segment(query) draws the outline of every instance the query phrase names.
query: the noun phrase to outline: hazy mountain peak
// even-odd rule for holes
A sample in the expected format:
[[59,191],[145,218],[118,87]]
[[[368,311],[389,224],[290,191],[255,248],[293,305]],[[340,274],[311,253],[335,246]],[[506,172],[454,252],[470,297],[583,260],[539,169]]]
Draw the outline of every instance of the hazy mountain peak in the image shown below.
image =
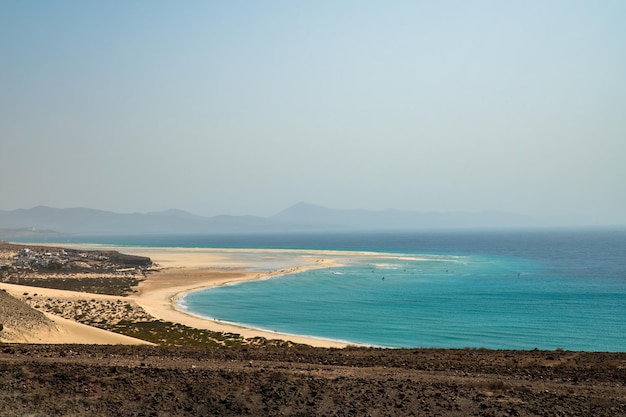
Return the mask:
[[244,216],[232,216],[226,215],[207,217],[198,216],[180,209],[171,209],[159,212],[125,214],[84,208],[58,209],[42,206],[26,210],[0,211],[0,229],[52,230],[63,233],[92,234],[215,233],[239,233],[336,230],[407,230],[512,227],[541,226],[537,220],[513,214],[493,212],[472,213],[462,212],[449,213],[435,212],[417,212],[388,209],[377,211],[358,209],[333,209],[305,202],[300,202],[270,217]]
[[298,213],[310,211],[326,210],[330,210],[329,208],[318,205],[313,204],[306,202],[299,202],[281,211],[272,217],[280,217],[286,215],[290,213]]
[[188,219],[193,219],[202,217],[180,209],[167,209],[167,210],[156,212],[150,212],[145,214],[151,215],[164,216],[181,218]]

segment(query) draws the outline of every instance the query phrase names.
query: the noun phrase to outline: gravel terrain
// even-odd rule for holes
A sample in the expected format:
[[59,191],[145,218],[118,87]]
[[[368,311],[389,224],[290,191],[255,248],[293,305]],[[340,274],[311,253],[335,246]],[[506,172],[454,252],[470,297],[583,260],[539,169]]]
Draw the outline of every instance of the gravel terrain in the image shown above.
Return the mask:
[[392,350],[363,348],[327,349],[296,346],[287,348],[271,347],[219,347],[215,348],[64,345],[2,345],[0,352],[0,416],[36,416],[246,416],[513,416],[626,416],[626,354],[555,351],[424,350]]

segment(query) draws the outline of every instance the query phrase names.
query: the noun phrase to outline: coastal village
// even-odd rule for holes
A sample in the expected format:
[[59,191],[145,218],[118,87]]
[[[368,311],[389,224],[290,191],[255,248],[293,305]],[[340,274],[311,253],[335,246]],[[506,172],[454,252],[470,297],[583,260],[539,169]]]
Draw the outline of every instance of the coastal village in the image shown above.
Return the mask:
[[116,251],[82,250],[31,245],[18,245],[0,241],[0,282],[23,285],[102,294],[117,295],[127,295],[134,292],[134,288],[145,278],[147,274],[156,270],[150,258],[123,254]]
[[19,247],[5,242],[0,242],[0,271],[13,272],[33,272],[44,273],[48,271],[94,271],[118,274],[132,274],[143,273],[151,264],[150,258],[123,255],[116,252],[84,251],[77,250],[34,246]]
[[[18,268],[27,269],[30,267],[37,269],[41,268],[56,269],[61,269],[68,266],[72,261],[76,266],[79,262],[81,267],[91,267],[88,263],[83,261],[89,259],[89,255],[84,252],[78,253],[79,260],[73,260],[65,249],[60,252],[38,252],[28,248],[23,248],[13,258],[13,264],[0,264],[0,268],[5,268],[9,267],[15,272]],[[99,255],[95,258],[99,261],[106,261],[110,259],[104,255]]]

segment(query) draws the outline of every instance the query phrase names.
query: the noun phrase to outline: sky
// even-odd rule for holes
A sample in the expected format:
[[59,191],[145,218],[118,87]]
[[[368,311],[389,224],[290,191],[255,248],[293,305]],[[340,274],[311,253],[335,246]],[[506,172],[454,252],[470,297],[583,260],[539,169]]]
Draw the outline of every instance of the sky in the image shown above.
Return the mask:
[[626,1],[611,1],[263,1],[66,1],[4,0],[0,6],[0,210],[38,206],[85,207],[122,212],[146,212],[177,208],[208,216],[221,214],[270,216],[300,201],[341,209],[481,212],[494,210],[592,224],[626,224]]

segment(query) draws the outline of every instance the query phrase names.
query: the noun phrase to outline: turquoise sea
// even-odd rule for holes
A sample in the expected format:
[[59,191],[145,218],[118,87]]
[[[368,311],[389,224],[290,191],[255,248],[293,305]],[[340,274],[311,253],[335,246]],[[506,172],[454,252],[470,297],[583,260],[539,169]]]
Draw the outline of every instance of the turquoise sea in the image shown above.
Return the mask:
[[[424,347],[522,349],[557,349],[595,351],[626,351],[626,229],[616,230],[569,230],[359,233],[203,236],[143,236],[75,237],[67,241],[137,246],[156,246],[354,250],[396,254],[391,258],[356,258],[348,266],[315,270],[191,293],[181,300],[182,306],[195,314],[278,332],[320,337],[367,345],[391,347]],[[403,254],[420,257],[425,260],[406,260]]]

